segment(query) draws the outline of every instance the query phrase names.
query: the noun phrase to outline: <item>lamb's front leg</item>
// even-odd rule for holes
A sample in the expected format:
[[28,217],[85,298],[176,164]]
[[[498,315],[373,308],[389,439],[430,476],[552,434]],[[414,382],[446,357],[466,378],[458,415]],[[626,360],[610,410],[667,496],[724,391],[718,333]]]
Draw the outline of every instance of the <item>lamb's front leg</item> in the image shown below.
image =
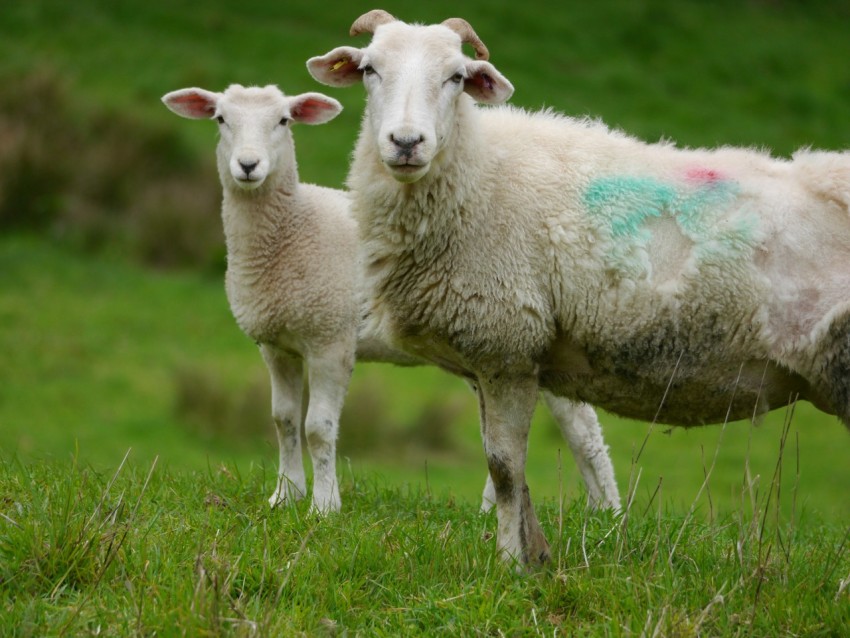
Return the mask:
[[549,409],[559,426],[562,434],[568,443],[586,486],[589,505],[596,509],[612,509],[619,512],[621,506],[619,493],[608,448],[604,441],[600,424],[595,410],[588,404],[576,403],[564,398],[555,396],[544,390],[543,395]]
[[306,494],[306,481],[303,464],[301,439],[302,365],[301,359],[281,352],[268,345],[262,345],[260,349],[270,374],[272,394],[272,415],[279,446],[279,465],[276,489],[268,501],[272,507],[285,502],[299,500]]
[[524,565],[541,564],[549,559],[549,547],[534,512],[525,478],[525,470],[528,434],[537,396],[537,380],[532,376],[499,377],[478,379],[482,434],[485,453],[495,493],[498,523],[498,545],[505,558],[515,559]]
[[340,415],[354,364],[354,338],[350,344],[337,344],[308,357],[309,403],[305,423],[305,432],[313,466],[313,493],[312,510],[322,513],[340,510],[341,505],[336,470],[336,444]]

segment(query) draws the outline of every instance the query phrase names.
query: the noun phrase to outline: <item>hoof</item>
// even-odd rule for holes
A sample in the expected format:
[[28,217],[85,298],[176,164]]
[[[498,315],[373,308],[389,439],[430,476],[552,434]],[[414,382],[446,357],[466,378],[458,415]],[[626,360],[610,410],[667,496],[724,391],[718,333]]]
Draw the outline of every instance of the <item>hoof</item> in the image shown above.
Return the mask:
[[314,498],[310,508],[310,513],[324,516],[334,512],[340,511],[341,507],[341,500],[338,494],[334,494],[326,498],[316,498],[315,493]]
[[287,483],[286,486],[279,486],[277,490],[269,497],[268,501],[271,508],[273,508],[300,500],[304,497],[304,492],[300,490],[290,483]]

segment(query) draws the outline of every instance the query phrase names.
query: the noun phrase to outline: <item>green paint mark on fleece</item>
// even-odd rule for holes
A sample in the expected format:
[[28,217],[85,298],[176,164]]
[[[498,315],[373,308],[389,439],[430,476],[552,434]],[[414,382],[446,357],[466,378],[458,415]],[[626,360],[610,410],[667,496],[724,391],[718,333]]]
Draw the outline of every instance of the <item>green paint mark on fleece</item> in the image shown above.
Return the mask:
[[730,179],[707,180],[696,184],[684,182],[678,185],[646,177],[624,176],[609,176],[593,180],[583,194],[583,202],[588,212],[606,228],[616,243],[609,257],[616,267],[633,277],[641,278],[649,273],[649,259],[646,251],[652,237],[648,219],[669,217],[677,224],[682,235],[693,242],[693,254],[698,261],[735,258],[744,254],[754,246],[758,227],[757,218],[745,210],[729,211],[739,191],[738,183]]
[[588,210],[595,215],[608,221],[612,236],[616,238],[633,237],[642,237],[646,231],[641,228],[649,217],[659,217],[666,211],[670,211],[677,199],[677,192],[673,187],[649,178],[619,177],[598,178],[591,183],[584,195],[584,202]]

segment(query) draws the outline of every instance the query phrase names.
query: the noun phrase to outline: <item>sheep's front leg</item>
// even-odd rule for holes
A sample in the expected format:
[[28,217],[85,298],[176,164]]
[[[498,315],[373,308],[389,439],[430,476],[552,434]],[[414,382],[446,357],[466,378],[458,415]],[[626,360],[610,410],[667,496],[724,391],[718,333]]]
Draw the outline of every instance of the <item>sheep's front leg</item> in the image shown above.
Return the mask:
[[540,564],[549,559],[549,548],[534,512],[525,478],[525,470],[528,434],[537,396],[537,383],[535,377],[522,377],[478,379],[483,444],[495,495],[498,523],[498,544],[505,558],[518,560],[523,565]]
[[309,356],[308,363],[309,403],[305,423],[305,431],[314,473],[312,510],[321,513],[338,511],[341,506],[336,470],[336,444],[340,415],[354,364],[353,338],[351,346],[341,344],[324,350],[315,356]]
[[[587,489],[588,503],[593,509],[612,509],[619,512],[621,505],[613,467],[595,410],[587,404],[575,403],[567,399],[544,392],[545,400],[565,439],[568,443]],[[496,503],[495,489],[492,479],[488,474],[482,497],[481,512],[489,512]]]
[[612,462],[603,438],[601,427],[595,410],[588,404],[578,403],[544,392],[544,398],[551,413],[559,425],[562,435],[567,441],[586,486],[589,506],[596,509],[612,509],[619,512],[621,505]]
[[301,438],[302,364],[300,359],[280,352],[267,345],[263,345],[260,349],[270,374],[272,394],[272,415],[279,446],[279,467],[276,488],[269,501],[272,507],[285,502],[301,499],[306,493],[306,481],[303,464]]

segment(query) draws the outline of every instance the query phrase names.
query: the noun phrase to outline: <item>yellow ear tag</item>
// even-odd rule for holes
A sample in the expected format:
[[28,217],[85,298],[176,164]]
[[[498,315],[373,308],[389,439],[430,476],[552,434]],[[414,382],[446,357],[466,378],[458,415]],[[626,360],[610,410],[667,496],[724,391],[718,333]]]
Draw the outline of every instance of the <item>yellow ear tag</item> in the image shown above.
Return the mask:
[[349,62],[349,58],[342,58],[333,65],[330,70],[332,71],[336,71],[345,65]]

